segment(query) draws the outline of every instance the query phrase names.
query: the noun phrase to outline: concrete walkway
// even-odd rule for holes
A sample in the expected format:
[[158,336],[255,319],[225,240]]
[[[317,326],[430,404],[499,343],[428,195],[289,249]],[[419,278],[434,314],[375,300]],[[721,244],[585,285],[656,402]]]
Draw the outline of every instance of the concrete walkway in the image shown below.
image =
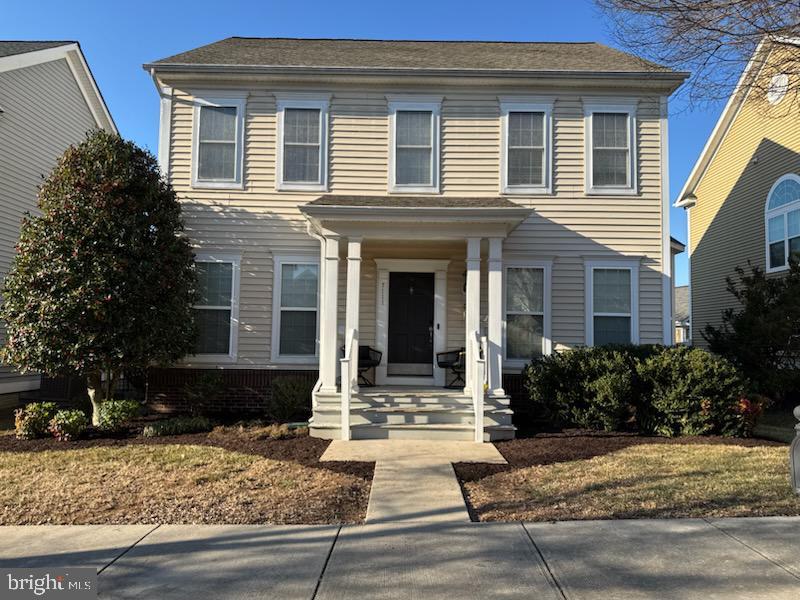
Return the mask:
[[401,440],[360,440],[356,441],[333,441],[322,456],[320,461],[363,461],[376,463],[366,518],[366,523],[396,523],[409,522],[432,523],[469,523],[470,518],[460,486],[452,466],[456,462],[476,462],[498,464],[506,464],[505,460],[493,444],[480,444],[468,442],[460,442]]
[[65,567],[90,566],[99,570],[100,598],[173,600],[186,598],[236,600],[255,598],[308,599],[374,598],[381,599],[417,598],[608,599],[797,599],[800,595],[800,518],[595,521],[548,523],[489,523],[445,524],[403,523],[354,526],[134,526],[0,527],[0,585],[4,568],[43,566]]

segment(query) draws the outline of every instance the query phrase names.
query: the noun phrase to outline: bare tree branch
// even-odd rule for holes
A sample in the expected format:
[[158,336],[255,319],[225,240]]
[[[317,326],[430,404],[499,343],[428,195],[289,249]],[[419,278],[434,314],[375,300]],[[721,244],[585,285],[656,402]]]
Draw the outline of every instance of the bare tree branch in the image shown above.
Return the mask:
[[752,78],[747,84],[765,93],[774,86],[773,77],[779,74],[787,74],[789,81],[786,92],[794,101],[783,103],[786,107],[796,105],[800,96],[800,0],[595,0],[597,5],[608,18],[614,38],[623,47],[652,62],[679,70],[692,72],[692,76],[685,90],[691,104],[701,104],[727,98],[733,91],[740,75],[762,43]]

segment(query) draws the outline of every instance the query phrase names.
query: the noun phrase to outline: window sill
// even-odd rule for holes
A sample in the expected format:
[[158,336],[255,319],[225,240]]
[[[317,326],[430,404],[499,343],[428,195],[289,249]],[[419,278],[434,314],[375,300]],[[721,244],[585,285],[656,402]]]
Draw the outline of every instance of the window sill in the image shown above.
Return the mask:
[[635,196],[639,194],[638,189],[632,188],[604,188],[589,188],[584,192],[588,196]]
[[220,189],[243,190],[245,185],[241,182],[232,182],[200,181],[192,181],[191,187],[194,189]]
[[766,268],[766,272],[767,274],[771,274],[785,272],[789,271],[790,267],[787,265],[783,265],[785,266],[771,268],[773,267],[768,267]]
[[235,355],[221,354],[201,354],[199,355],[193,355],[187,356],[184,360],[184,364],[190,364],[201,363],[205,364],[212,363],[220,363],[231,364],[237,362],[237,358]]
[[278,364],[302,364],[307,365],[311,364],[316,365],[319,361],[319,356],[305,356],[301,355],[297,356],[284,356],[273,357],[272,362]]
[[432,193],[439,194],[439,186],[416,186],[394,185],[389,188],[389,193],[394,193],[398,194],[407,193]]
[[304,191],[325,192],[329,191],[326,184],[312,183],[301,183],[287,182],[285,183],[278,183],[276,186],[276,191]]
[[552,189],[544,186],[518,186],[508,187],[508,186],[502,189],[502,193],[508,195],[552,195]]

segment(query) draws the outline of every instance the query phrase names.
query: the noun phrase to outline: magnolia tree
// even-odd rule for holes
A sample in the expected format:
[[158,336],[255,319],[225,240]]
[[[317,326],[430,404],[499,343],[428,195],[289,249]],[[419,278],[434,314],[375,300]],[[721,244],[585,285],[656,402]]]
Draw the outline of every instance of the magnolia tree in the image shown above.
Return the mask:
[[180,206],[170,185],[162,179],[153,155],[116,135],[95,131],[80,145],[68,148],[41,187],[38,200],[41,216],[27,216],[23,221],[15,260],[5,282],[0,317],[6,322],[7,336],[1,359],[23,371],[35,370],[51,375],[78,373],[86,378],[94,425],[99,423],[99,409],[103,401],[112,398],[116,383],[124,372],[173,362],[192,350],[196,334],[191,309],[197,292],[192,252],[183,231]]

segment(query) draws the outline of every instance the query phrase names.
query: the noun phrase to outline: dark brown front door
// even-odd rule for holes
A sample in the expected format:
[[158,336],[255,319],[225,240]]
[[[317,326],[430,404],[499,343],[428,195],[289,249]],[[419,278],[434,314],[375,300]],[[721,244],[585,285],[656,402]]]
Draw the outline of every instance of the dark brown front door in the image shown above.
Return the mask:
[[389,276],[388,370],[388,375],[412,375],[431,376],[433,372],[434,273],[414,273],[392,272]]

